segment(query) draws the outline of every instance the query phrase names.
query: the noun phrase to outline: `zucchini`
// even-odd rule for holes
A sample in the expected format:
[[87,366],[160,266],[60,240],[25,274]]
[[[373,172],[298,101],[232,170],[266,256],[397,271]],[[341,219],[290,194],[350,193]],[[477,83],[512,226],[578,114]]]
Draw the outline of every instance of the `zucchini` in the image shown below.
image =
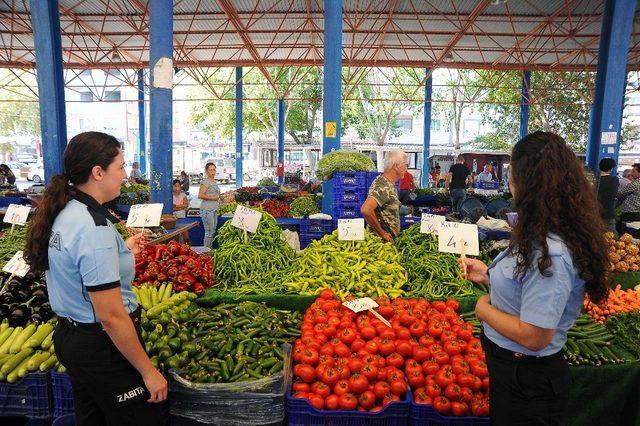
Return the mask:
[[49,370],[55,366],[58,361],[56,356],[57,355],[53,354],[45,361],[40,364],[39,369],[41,372],[45,372]]
[[22,345],[26,342],[29,337],[35,333],[37,326],[33,323],[28,325],[12,343],[10,348],[9,353],[15,354],[21,351]]
[[41,345],[48,336],[48,335],[52,333],[54,328],[51,323],[46,323],[41,325],[33,335],[23,344],[22,348],[26,347],[37,348],[41,346]]
[[4,363],[0,369],[0,373],[4,374],[5,376],[16,369],[20,363],[29,358],[33,354],[34,350],[30,348],[26,348],[16,354],[15,354],[8,360]]
[[27,362],[27,367],[29,371],[37,371],[41,363],[45,361],[50,357],[50,353],[47,351],[37,351],[29,360],[28,364]]
[[[14,383],[20,378],[24,377],[28,371],[27,370],[26,365],[28,362],[28,358],[26,358],[12,371],[8,374],[6,379],[8,383]],[[24,374],[19,374],[24,371]]]
[[156,287],[149,287],[148,289],[150,293],[151,304],[151,308],[159,303],[158,298],[158,291]]
[[157,293],[157,298],[159,303],[160,302],[163,300],[163,296],[166,290],[167,285],[165,284],[167,283],[163,283],[160,287]]
[[13,328],[7,328],[1,332],[0,333],[0,346],[10,337],[13,332]]
[[41,345],[42,349],[46,350],[50,349],[53,345],[53,336],[54,332],[52,331],[44,340]]
[[162,298],[161,302],[165,302],[169,300],[172,295],[172,292],[173,288],[172,283],[169,283],[166,288]]
[[12,333],[10,337],[0,346],[0,354],[9,353],[10,348],[13,342],[22,331],[23,327],[19,326],[19,327],[14,328]]

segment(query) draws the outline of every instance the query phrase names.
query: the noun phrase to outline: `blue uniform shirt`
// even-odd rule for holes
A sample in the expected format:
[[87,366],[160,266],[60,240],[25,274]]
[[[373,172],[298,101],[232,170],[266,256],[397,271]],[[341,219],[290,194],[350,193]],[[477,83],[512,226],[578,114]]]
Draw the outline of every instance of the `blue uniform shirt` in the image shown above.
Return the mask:
[[550,344],[540,351],[534,352],[504,337],[487,324],[483,323],[485,335],[498,346],[511,351],[536,356],[547,356],[560,352],[566,341],[566,334],[579,314],[582,307],[585,291],[584,281],[580,278],[573,264],[571,253],[564,243],[556,236],[549,236],[547,241],[552,264],[548,270],[552,275],[548,277],[541,275],[537,266],[537,260],[541,253],[534,260],[531,267],[520,280],[514,277],[514,269],[516,265],[516,257],[508,255],[507,251],[501,253],[489,267],[490,293],[491,304],[501,311],[519,317],[521,321],[541,328],[557,330]]
[[117,231],[114,225],[118,220],[93,198],[78,190],[74,197],[57,216],[52,227],[48,251],[49,268],[46,272],[47,287],[52,310],[60,317],[66,317],[81,323],[95,323],[100,321],[93,308],[88,292],[120,287],[125,308],[131,314],[137,307],[137,301],[131,287],[135,272],[134,257]]

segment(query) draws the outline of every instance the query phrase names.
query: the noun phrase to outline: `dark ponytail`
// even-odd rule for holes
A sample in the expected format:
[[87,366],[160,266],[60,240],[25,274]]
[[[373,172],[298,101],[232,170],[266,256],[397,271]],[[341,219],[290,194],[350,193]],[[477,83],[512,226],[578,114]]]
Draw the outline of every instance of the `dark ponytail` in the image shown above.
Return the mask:
[[63,158],[64,166],[64,174],[55,175],[48,183],[29,228],[24,253],[24,258],[34,272],[43,272],[49,269],[48,256],[48,249],[50,236],[53,224],[57,216],[71,199],[76,191],[75,186],[86,183],[91,175],[93,167],[98,166],[105,170],[112,163],[119,153],[120,145],[119,141],[113,136],[98,132],[86,132],[77,135],[71,139],[65,150]]

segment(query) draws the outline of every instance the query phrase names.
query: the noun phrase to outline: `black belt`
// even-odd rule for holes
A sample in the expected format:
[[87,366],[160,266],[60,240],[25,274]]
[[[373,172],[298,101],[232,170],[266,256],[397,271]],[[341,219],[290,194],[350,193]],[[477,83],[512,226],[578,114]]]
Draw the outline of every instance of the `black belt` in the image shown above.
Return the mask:
[[547,364],[564,359],[561,351],[551,355],[545,356],[534,356],[508,350],[497,345],[482,333],[481,335],[481,339],[484,345],[486,352],[490,352],[490,354],[497,358],[509,361],[537,364]]
[[[70,318],[66,317],[59,318],[59,322],[64,325],[80,329],[90,331],[105,331],[101,322],[93,323],[84,323],[78,322]],[[140,322],[141,308],[139,305],[133,312],[129,314],[135,326]]]

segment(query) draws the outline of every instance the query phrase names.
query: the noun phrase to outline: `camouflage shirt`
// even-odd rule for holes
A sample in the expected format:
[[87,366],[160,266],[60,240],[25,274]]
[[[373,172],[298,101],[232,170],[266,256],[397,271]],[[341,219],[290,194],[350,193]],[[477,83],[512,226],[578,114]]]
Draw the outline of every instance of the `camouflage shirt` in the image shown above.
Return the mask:
[[393,235],[394,238],[400,234],[400,214],[399,216],[400,203],[397,189],[394,184],[382,175],[379,175],[373,182],[367,195],[374,198],[378,205],[376,212],[377,217],[380,222],[383,229]]

